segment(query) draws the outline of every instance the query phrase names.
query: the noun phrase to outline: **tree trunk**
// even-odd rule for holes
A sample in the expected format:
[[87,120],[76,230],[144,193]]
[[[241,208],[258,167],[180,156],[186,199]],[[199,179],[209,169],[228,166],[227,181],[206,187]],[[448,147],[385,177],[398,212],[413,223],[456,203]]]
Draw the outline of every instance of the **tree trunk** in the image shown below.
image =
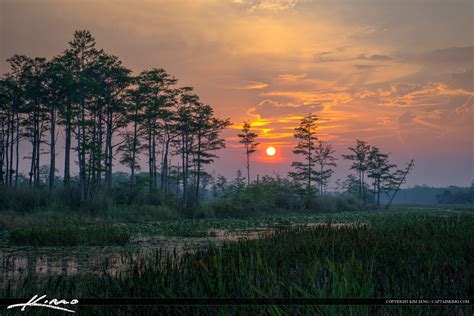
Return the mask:
[[249,187],[251,182],[250,179],[250,155],[248,145],[246,145],[246,160],[247,164],[246,162],[247,172],[247,179],[248,185]]
[[54,108],[54,106],[53,105],[50,114],[50,126],[51,124],[50,131],[50,161],[49,184],[49,188],[50,192],[52,190],[54,186],[55,176],[55,138],[56,116],[56,112]]
[[187,134],[186,136],[184,131],[182,134],[182,178],[183,186],[182,201],[183,207],[186,203],[187,199],[187,176],[186,172],[187,168],[186,157],[186,151],[187,145],[186,147],[187,138]]
[[36,129],[35,131],[36,124],[37,123],[33,122],[33,131],[32,150],[31,163],[29,175],[29,187],[31,188],[33,185],[33,179],[34,173],[36,169],[35,167],[36,159]]
[[102,151],[103,149],[103,114],[101,110],[99,108],[98,121],[98,142],[97,146],[98,150],[98,155],[96,159],[97,181],[97,186],[100,188],[102,185],[102,160],[104,156]]
[[389,209],[395,197],[399,190],[401,185],[404,181],[409,172],[410,172],[411,168],[413,168],[414,163],[413,158],[408,165],[404,173],[395,190],[395,191],[386,207],[388,209]]
[[195,199],[196,199],[195,203],[198,208],[199,204],[199,194],[201,170],[201,160],[200,162],[201,154],[201,135],[198,135],[198,139],[197,158],[197,166],[196,185],[196,194]]
[[85,192],[83,180],[83,171],[82,169],[83,167],[81,155],[82,150],[81,147],[81,134],[80,127],[78,127],[78,132],[76,137],[77,143],[77,149],[76,149],[78,157],[79,167],[79,180],[80,194],[81,202],[85,202]]
[[106,182],[107,188],[111,188],[112,186],[112,163],[113,157],[112,136],[112,111],[109,105],[107,116],[106,137],[107,154],[106,161]]
[[148,126],[148,153],[149,181],[149,191],[151,192],[153,188],[153,169],[152,162],[153,158],[152,153],[152,135],[151,130],[152,128],[150,124]]
[[81,105],[81,112],[80,125],[78,126],[77,141],[77,149],[79,165],[79,172],[80,190],[81,202],[84,202],[86,199],[86,191],[85,174],[86,170],[85,161],[85,106],[83,102]]
[[16,135],[15,134],[15,124],[14,115],[12,112],[11,121],[11,134],[10,151],[10,155],[9,164],[10,162],[9,169],[9,180],[8,180],[10,189],[12,186],[13,188],[13,171],[14,173],[13,164],[13,159],[14,143],[15,143],[14,139]]
[[161,174],[161,190],[166,193],[168,186],[168,160],[170,139],[168,131],[167,130],[167,134],[163,148],[163,164]]
[[1,124],[0,139],[0,186],[2,186],[3,188],[4,182],[4,174],[3,167],[5,154],[4,147],[5,149],[4,134],[4,126],[5,125]]
[[42,143],[41,135],[41,131],[42,125],[41,127],[39,122],[38,120],[37,133],[37,141],[36,146],[37,144],[36,157],[36,161],[35,168],[36,166],[35,179],[35,186],[38,188],[40,185],[40,159],[41,151],[40,153],[41,147],[41,141]]
[[380,206],[380,179],[378,179],[377,184],[377,208],[381,207]]
[[70,122],[68,122],[66,127],[65,144],[65,154],[64,171],[64,175],[63,179],[64,185],[65,188],[69,188],[70,184],[70,160],[71,140],[71,129]]
[[364,207],[366,204],[366,197],[365,186],[364,173],[362,170],[361,175],[361,182],[362,188],[363,202]]
[[132,148],[132,152],[131,171],[131,182],[132,188],[135,184],[135,172],[136,158],[138,130],[138,124],[137,119],[138,113],[138,109],[135,110],[134,122],[133,139]]
[[15,171],[16,169],[15,176],[15,190],[18,186],[18,182],[19,164],[19,152],[20,132],[20,120],[18,112],[16,115],[16,122],[17,120],[16,127],[16,162],[15,165],[16,163]]
[[97,171],[96,164],[97,166],[97,153],[98,149],[97,134],[97,109],[95,109],[93,115],[93,119],[92,117],[93,123],[92,134],[91,149],[89,157],[88,179],[88,183],[90,183],[93,191],[96,187]]
[[[309,135],[308,138],[308,189],[308,195],[311,191],[311,186],[312,170],[312,166],[311,147],[311,135]],[[311,130],[308,131],[311,132]]]
[[157,152],[156,139],[157,136],[154,128],[152,135],[152,153],[153,157],[152,161],[153,179],[153,188],[156,189],[157,185],[157,174],[156,155]]
[[323,191],[324,187],[323,180],[324,182],[323,176],[324,166],[323,168],[323,163],[321,163],[320,166],[320,195],[323,195],[324,193]]
[[[2,124],[2,160],[4,160],[5,164],[5,168],[4,177],[2,177],[2,183],[7,187],[8,187],[9,171],[9,150],[10,136],[11,122],[8,115],[8,117],[5,124]],[[2,163],[2,173],[3,171],[3,161]],[[6,124],[6,129],[5,131],[5,126]],[[5,136],[6,134],[6,138],[5,140]]]

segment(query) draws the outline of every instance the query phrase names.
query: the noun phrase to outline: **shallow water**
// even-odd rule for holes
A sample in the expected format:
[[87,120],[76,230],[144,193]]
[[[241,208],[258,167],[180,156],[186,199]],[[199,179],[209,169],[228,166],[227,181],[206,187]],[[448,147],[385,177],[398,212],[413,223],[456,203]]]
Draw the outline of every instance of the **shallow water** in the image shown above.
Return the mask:
[[172,257],[177,258],[184,253],[196,251],[212,244],[217,245],[227,241],[233,241],[241,239],[254,239],[270,230],[237,231],[229,232],[225,230],[209,230],[209,237],[200,237],[196,238],[186,237],[150,236],[139,236],[132,239],[131,243],[125,246],[77,247],[22,247],[2,245],[0,252],[0,288],[5,288],[9,285],[16,288],[30,274],[42,280],[52,276],[99,275],[103,274],[116,275],[127,271],[134,262],[159,253],[165,258],[167,253]]
[[[293,225],[279,225],[270,227],[257,228],[250,230],[237,230],[229,231],[225,229],[210,229],[207,237],[173,237],[157,235],[151,236],[136,236],[127,246],[107,246],[95,247],[91,246],[67,247],[13,247],[6,244],[1,245],[0,256],[0,290],[9,287],[15,288],[20,286],[28,275],[35,275],[40,281],[52,276],[60,276],[64,277],[73,276],[101,275],[105,274],[115,276],[129,271],[133,264],[149,257],[158,255],[164,259],[168,257],[175,260],[185,253],[193,252],[211,245],[217,245],[231,241],[255,239],[273,233],[279,229],[288,229],[297,226]],[[330,226],[335,229],[354,225],[349,223],[335,223]],[[301,226],[310,227],[328,225],[323,223],[314,223]]]

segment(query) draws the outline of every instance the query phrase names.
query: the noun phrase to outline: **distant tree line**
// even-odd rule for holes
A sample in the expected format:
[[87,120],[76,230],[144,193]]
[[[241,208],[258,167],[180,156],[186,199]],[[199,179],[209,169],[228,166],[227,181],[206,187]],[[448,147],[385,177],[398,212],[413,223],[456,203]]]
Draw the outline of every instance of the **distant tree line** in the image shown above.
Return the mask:
[[[169,176],[174,174],[181,187],[181,198],[183,205],[198,204],[202,178],[206,174],[205,167],[216,158],[216,151],[226,146],[224,140],[220,135],[221,131],[231,124],[229,120],[216,117],[212,107],[203,103],[190,87],[176,87],[177,80],[162,69],[145,70],[136,76],[123,65],[119,58],[97,48],[94,38],[89,31],[76,31],[66,50],[51,59],[15,55],[8,60],[11,70],[0,79],[0,187],[18,188],[20,160],[29,160],[28,185],[34,189],[41,185],[41,156],[49,157],[49,174],[47,184],[50,190],[58,186],[56,172],[57,141],[60,134],[64,136],[64,168],[62,172],[63,186],[68,189],[71,185],[72,164],[78,164],[78,179],[81,201],[87,201],[97,189],[111,187],[115,155],[119,155],[119,161],[130,168],[130,185],[135,186],[141,153],[147,157],[149,190],[167,191],[169,187]],[[29,143],[31,150],[26,157],[20,157],[20,143]],[[179,158],[179,163],[171,165],[171,157]]]
[[474,180],[470,187],[466,188],[450,187],[446,189],[440,194],[436,196],[439,204],[474,204]]

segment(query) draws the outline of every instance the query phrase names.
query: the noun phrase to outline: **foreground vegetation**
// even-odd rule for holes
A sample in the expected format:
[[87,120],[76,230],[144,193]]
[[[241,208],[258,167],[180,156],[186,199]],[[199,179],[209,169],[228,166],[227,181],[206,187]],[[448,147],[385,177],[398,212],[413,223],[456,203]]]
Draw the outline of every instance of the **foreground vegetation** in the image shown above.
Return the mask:
[[[30,276],[20,288],[3,290],[2,297],[30,297],[37,293],[46,293],[63,297],[252,297],[330,297],[341,298],[354,297],[467,298],[472,292],[470,274],[473,269],[474,242],[472,232],[474,217],[472,213],[405,211],[406,212],[352,214],[341,216],[338,221],[345,220],[353,224],[336,228],[330,225],[282,229],[260,239],[228,243],[221,247],[213,247],[177,258],[172,255],[160,254],[135,263],[128,272],[117,277],[109,275],[70,279],[52,278],[43,283]],[[246,312],[258,314],[304,313],[347,314],[388,313],[392,309],[385,307],[323,307],[319,306],[295,307],[253,307],[245,307]],[[171,308],[159,307],[160,312],[168,312],[213,314],[219,311],[223,314],[238,314],[244,310],[231,307],[189,307]],[[428,314],[433,315],[460,314],[469,311],[458,307],[402,307],[409,314]],[[111,309],[80,307],[80,312],[111,313]],[[131,308],[121,307],[116,313],[134,313]],[[324,218],[328,220],[338,215]]]

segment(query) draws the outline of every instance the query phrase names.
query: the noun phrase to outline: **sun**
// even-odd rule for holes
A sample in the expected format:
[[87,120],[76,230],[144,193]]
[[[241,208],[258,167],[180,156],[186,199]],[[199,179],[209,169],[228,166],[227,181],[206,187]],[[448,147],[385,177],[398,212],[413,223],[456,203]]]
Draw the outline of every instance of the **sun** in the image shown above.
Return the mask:
[[274,156],[276,153],[276,149],[272,146],[268,147],[266,149],[266,154],[269,156]]

